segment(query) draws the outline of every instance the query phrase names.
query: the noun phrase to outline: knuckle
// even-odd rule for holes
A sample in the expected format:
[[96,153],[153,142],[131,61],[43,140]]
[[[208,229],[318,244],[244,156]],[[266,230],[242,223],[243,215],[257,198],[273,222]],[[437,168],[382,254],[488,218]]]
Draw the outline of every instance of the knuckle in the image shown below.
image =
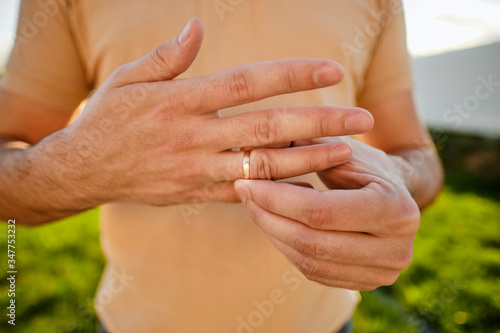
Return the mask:
[[178,56],[178,52],[171,49],[170,43],[166,43],[168,44],[163,44],[157,47],[150,53],[150,57],[151,61],[147,62],[147,64],[144,69],[148,74],[152,77],[156,76],[158,72],[165,73],[166,71],[171,75],[176,75],[180,74],[178,68],[182,58]]
[[127,72],[130,65],[130,64],[126,63],[128,64],[123,64],[115,68],[111,74],[109,75],[109,79],[112,81],[122,81],[125,77]]
[[328,207],[322,206],[317,206],[315,207],[311,207],[306,210],[306,218],[310,226],[316,229],[323,229],[326,225],[330,224],[333,219],[333,215],[331,211]]
[[332,113],[327,113],[324,108],[319,108],[317,116],[317,119],[313,119],[313,126],[315,126],[314,130],[316,131],[316,135],[320,137],[327,136],[335,134],[330,129],[330,127],[332,123],[330,119],[328,119],[330,114]]
[[398,234],[409,234],[413,235],[417,233],[420,222],[420,211],[415,201],[411,197],[401,200],[401,196],[405,194],[392,193],[392,194],[387,195],[385,205],[386,209],[383,210],[386,212],[388,211],[393,212],[392,216],[386,220],[383,227],[390,232]]
[[293,248],[298,252],[306,256],[316,257],[318,253],[318,251],[317,244],[314,242],[307,239],[309,238],[298,235],[297,235],[293,241]]
[[367,207],[372,213],[374,231],[387,234],[416,234],[419,226],[420,218],[420,211],[414,200],[406,193],[401,193],[401,191],[395,191],[387,189],[380,190],[366,202]]
[[265,150],[254,150],[251,156],[253,160],[250,164],[252,170],[250,170],[250,175],[252,179],[260,179],[273,180],[276,173],[276,165],[275,160],[272,154]]
[[400,263],[399,261],[400,266],[399,266],[401,270],[403,270],[409,268],[412,263],[413,259],[413,255],[412,251],[406,251],[404,255],[400,258]]
[[304,174],[315,172],[317,172],[325,169],[325,165],[331,165],[329,164],[325,164],[325,162],[321,160],[322,156],[319,158],[316,156],[312,156],[309,158],[305,159],[304,164],[300,167],[303,167],[302,171],[299,173]]
[[150,53],[151,60],[152,60],[154,65],[160,67],[158,68],[163,68],[171,63],[171,59],[168,55],[169,53],[164,50],[165,45],[161,45],[157,47]]
[[254,96],[254,91],[255,89],[249,74],[242,71],[238,71],[240,72],[232,73],[228,78],[225,87],[227,87],[227,93],[231,99],[236,99],[244,102],[252,100]]
[[317,260],[317,259],[310,257],[305,256],[300,262],[299,267],[300,271],[304,274],[304,276],[310,280],[315,280],[313,279],[317,277],[319,269],[319,264]]
[[277,121],[275,117],[270,113],[265,112],[259,119],[255,126],[254,130],[254,134],[259,144],[264,145],[271,143],[276,143],[278,136],[278,130]]
[[413,251],[411,247],[408,249],[400,250],[393,253],[393,255],[389,258],[389,262],[386,266],[389,268],[401,271],[408,268],[411,265],[413,257]]
[[396,202],[398,201],[394,194],[381,186],[382,189],[378,190],[376,194],[371,196],[365,203],[367,208],[372,214],[373,227],[375,232],[383,234],[397,234],[400,232],[401,222],[398,211],[400,208]]
[[395,271],[387,276],[382,284],[384,286],[388,286],[392,285],[396,282],[400,275],[400,271]]
[[414,200],[410,197],[401,205],[402,209],[400,215],[401,223],[404,229],[402,230],[410,234],[416,234],[418,230],[420,223],[420,219],[421,215],[420,210],[418,206]]
[[397,281],[398,277],[399,279],[400,271],[384,271],[386,272],[379,273],[374,280],[377,287],[394,285],[393,284]]
[[301,81],[298,76],[296,71],[295,68],[290,66],[286,68],[284,79],[284,82],[283,82],[285,90],[290,91],[295,91],[300,90],[301,85]]

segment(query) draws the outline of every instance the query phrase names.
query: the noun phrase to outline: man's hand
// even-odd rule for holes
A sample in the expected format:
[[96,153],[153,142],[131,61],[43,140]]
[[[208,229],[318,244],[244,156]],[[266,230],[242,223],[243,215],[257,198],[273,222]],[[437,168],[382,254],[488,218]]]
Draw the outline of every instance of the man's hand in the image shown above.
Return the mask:
[[[184,35],[159,47],[150,54],[132,63],[121,66],[113,73],[92,98],[77,121],[64,131],[70,146],[78,147],[78,143],[88,137],[102,137],[92,153],[72,167],[78,174],[66,173],[68,177],[91,179],[87,190],[92,192],[99,191],[109,201],[127,201],[158,205],[189,203],[208,185],[213,196],[207,199],[214,201],[239,201],[231,182],[243,176],[242,162],[244,153],[230,150],[239,147],[261,147],[282,142],[332,135],[343,135],[368,131],[372,121],[369,113],[359,108],[310,107],[252,112],[226,118],[219,118],[218,110],[280,94],[312,89],[335,84],[342,79],[342,68],[335,62],[324,60],[289,60],[251,64],[230,69],[203,77],[171,80],[187,69],[195,58],[202,41],[202,28],[200,20],[194,19],[186,29]],[[351,152],[343,143],[327,143],[323,145],[285,149],[256,149],[251,152],[252,179],[279,179],[325,169],[346,161]],[[76,161],[61,159],[62,164],[72,164]]]
[[[390,156],[379,150],[350,138],[333,138],[328,141],[347,141],[353,148],[353,155],[349,162],[319,173],[325,184],[334,190],[320,191],[285,183],[266,181],[250,181],[238,180],[235,184],[236,190],[257,224],[261,227],[274,245],[309,279],[326,285],[356,290],[372,290],[380,286],[394,283],[401,271],[409,266],[412,258],[413,241],[419,225],[420,213],[417,205],[405,186],[405,180],[397,157]],[[309,144],[303,141],[296,144]]]
[[[342,67],[333,61],[308,59],[286,60],[249,64],[201,77],[173,80],[189,68],[200,48],[203,36],[201,20],[193,19],[179,37],[158,47],[152,52],[136,61],[117,68],[99,88],[88,102],[80,117],[71,125],[50,135],[25,150],[0,147],[0,183],[5,184],[0,191],[0,218],[17,215],[22,223],[31,224],[49,221],[82,211],[106,202],[121,201],[165,206],[202,200],[215,201],[240,201],[232,185],[235,179],[243,178],[243,151],[233,151],[239,147],[260,147],[251,152],[251,179],[280,179],[326,169],[347,161],[351,153],[348,145],[341,143],[328,143],[313,146],[272,149],[276,144],[304,139],[362,133],[369,131],[374,121],[368,111],[358,108],[320,106],[258,111],[222,118],[217,110],[259,100],[276,95],[326,87],[338,83],[343,77]],[[0,128],[0,138],[25,138],[9,128]],[[14,105],[0,111],[0,119],[15,113]]]

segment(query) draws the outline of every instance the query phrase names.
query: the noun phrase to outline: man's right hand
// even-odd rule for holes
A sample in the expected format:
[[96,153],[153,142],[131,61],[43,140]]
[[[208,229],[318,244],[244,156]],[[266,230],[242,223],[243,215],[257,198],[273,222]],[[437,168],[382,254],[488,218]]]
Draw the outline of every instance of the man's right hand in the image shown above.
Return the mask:
[[[154,51],[134,62],[118,67],[102,85],[88,103],[79,119],[63,131],[66,145],[74,148],[71,154],[61,159],[68,171],[61,174],[61,181],[86,181],[79,186],[90,194],[97,193],[105,201],[125,201],[159,205],[191,202],[210,186],[210,201],[235,201],[240,200],[233,189],[232,181],[243,177],[243,152],[230,150],[239,147],[261,147],[282,142],[328,136],[358,134],[370,130],[373,120],[367,111],[357,108],[314,106],[252,112],[221,119],[217,110],[267,98],[275,95],[319,88],[336,84],[342,79],[342,67],[333,61],[302,59],[256,63],[233,68],[202,77],[172,80],[177,76],[187,70],[196,57],[203,38],[203,27],[200,19],[193,19],[179,37],[158,47]],[[282,149],[257,148],[251,152],[250,173],[252,179],[280,179],[326,169],[347,161],[351,154],[350,147],[344,143],[330,144]]]
[[[233,150],[240,147],[256,147],[250,154],[250,178],[255,179],[280,179],[327,169],[347,161],[352,154],[348,143],[330,143],[310,146],[275,149],[285,142],[328,136],[350,135],[370,131],[374,120],[365,109],[322,106],[257,111],[221,118],[218,110],[259,100],[276,95],[326,87],[338,83],[344,74],[341,66],[330,60],[306,59],[284,60],[244,65],[201,77],[172,80],[191,66],[202,44],[203,28],[200,19],[193,19],[181,36],[162,45],[140,59],[117,68],[99,88],[87,104],[80,117],[70,126],[63,128],[67,115],[5,92],[0,91],[0,164],[0,218],[19,217],[20,224],[38,224],[67,216],[107,202],[117,201],[161,205],[207,201],[240,201],[232,186],[235,179],[243,178],[243,152]],[[16,138],[34,145],[26,149],[13,149],[3,143]]]

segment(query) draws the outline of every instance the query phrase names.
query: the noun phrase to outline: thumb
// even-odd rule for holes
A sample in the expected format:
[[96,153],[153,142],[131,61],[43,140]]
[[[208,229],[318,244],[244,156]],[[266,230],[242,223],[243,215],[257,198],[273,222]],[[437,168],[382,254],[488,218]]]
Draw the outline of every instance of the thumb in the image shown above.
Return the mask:
[[114,84],[121,86],[142,82],[150,82],[170,80],[185,72],[192,64],[198,53],[202,43],[204,30],[203,25],[200,19],[195,17],[189,21],[182,32],[178,37],[158,46],[151,52],[133,62],[121,66],[114,72]]

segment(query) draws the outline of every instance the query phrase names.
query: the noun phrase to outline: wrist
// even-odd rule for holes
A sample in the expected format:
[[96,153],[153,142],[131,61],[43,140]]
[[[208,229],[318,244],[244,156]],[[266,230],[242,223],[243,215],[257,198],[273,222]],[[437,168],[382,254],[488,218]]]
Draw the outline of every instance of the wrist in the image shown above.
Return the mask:
[[99,166],[93,161],[93,157],[88,154],[83,153],[85,149],[82,144],[81,138],[74,134],[70,126],[48,136],[34,146],[30,147],[28,152],[37,167],[37,173],[35,176],[39,179],[44,179],[48,190],[54,191],[54,193],[67,199],[60,198],[56,198],[56,202],[64,201],[65,208],[72,210],[79,211],[85,210],[94,207],[110,200],[110,196],[106,190],[99,190],[96,180],[96,175],[99,174]]
[[404,185],[412,197],[415,198],[418,196],[418,190],[422,180],[420,172],[407,160],[403,157],[398,155],[388,155],[392,160],[396,168],[399,181]]
[[441,189],[443,182],[443,171],[438,157],[435,151],[432,147],[415,147],[401,150],[390,155],[394,157],[395,164],[397,165],[404,183],[410,193],[421,209],[423,209],[432,203],[438,195]]

